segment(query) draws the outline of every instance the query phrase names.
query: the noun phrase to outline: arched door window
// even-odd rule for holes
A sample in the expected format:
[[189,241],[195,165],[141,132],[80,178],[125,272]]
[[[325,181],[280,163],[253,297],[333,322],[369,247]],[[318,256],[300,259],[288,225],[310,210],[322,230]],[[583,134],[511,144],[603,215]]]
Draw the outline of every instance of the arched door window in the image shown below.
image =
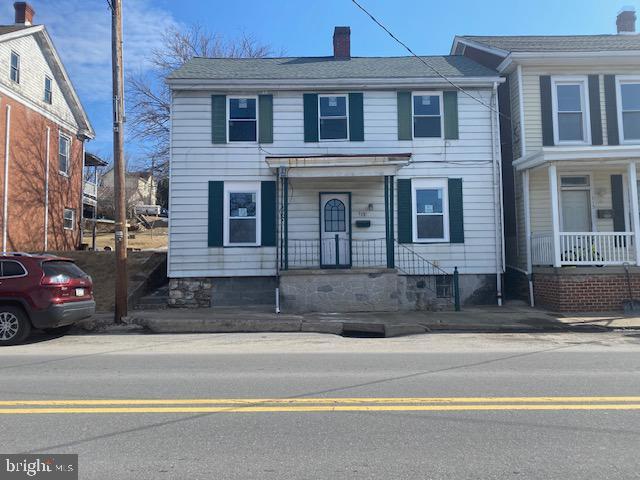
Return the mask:
[[342,232],[346,231],[345,210],[345,206],[343,202],[337,199],[331,199],[325,204],[324,213],[325,232]]

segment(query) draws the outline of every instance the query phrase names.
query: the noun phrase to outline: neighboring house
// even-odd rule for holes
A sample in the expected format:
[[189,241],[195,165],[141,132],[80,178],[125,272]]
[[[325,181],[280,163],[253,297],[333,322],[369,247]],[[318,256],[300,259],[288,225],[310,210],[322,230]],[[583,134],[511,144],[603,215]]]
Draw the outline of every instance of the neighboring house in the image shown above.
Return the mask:
[[[127,172],[125,176],[126,206],[127,204],[128,215],[132,213],[135,206],[144,205],[156,205],[157,201],[157,184],[151,172],[147,171],[141,171],[137,172]],[[100,176],[99,183],[103,194],[113,199],[114,183],[114,169],[112,167]]]
[[25,2],[15,2],[15,24],[0,26],[0,136],[3,145],[1,149],[0,186],[2,192],[0,216],[2,250],[8,251],[70,250],[80,246],[80,219],[83,201],[84,142],[94,137],[93,130],[44,25],[33,25],[34,10]]
[[[640,217],[638,211],[637,163],[640,159],[640,36],[635,31],[636,14],[632,9],[624,9],[617,17],[618,34],[609,35],[567,36],[511,36],[499,37],[463,36],[455,38],[451,53],[464,55],[499,71],[508,80],[500,93],[503,141],[507,251],[507,283],[534,302],[558,310],[589,310],[620,309],[631,295],[640,296]],[[632,265],[628,284],[624,266]]]
[[502,256],[498,127],[496,86],[503,80],[493,71],[463,56],[411,57],[350,57],[350,28],[335,27],[333,56],[249,59],[194,58],[167,78],[172,91],[169,274],[171,281],[170,303],[177,306],[274,303],[277,285],[284,310],[393,310],[429,307],[439,297],[450,301],[454,267],[459,268],[462,302],[494,303],[499,299]]
[[82,242],[85,243],[89,233],[91,236],[91,248],[96,249],[96,224],[98,204],[98,168],[107,166],[107,162],[103,160],[93,153],[85,152],[84,168],[83,195],[82,235],[83,234]]

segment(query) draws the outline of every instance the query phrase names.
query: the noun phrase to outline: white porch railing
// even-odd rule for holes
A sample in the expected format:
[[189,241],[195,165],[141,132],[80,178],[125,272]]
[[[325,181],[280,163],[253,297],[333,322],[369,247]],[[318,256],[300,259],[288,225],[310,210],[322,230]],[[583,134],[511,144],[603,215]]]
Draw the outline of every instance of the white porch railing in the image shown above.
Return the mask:
[[[587,266],[608,265],[618,265],[635,262],[634,234],[630,232],[559,232],[560,256],[560,265],[583,265]],[[555,260],[553,234],[549,233],[532,234],[531,238],[532,260],[532,265],[553,265]]]

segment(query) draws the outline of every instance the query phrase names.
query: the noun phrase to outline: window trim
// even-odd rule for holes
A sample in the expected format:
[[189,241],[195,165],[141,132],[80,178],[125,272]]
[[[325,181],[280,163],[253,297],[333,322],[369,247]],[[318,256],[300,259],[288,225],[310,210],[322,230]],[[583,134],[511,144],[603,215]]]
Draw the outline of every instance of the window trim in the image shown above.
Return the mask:
[[[349,93],[329,93],[327,94],[317,94],[318,110],[317,126],[318,130],[318,142],[350,142],[350,121],[349,98]],[[347,124],[346,133],[346,138],[334,139],[323,139],[321,136],[321,129],[320,125],[323,118],[328,119],[341,119],[346,117],[341,116],[337,116],[323,117],[321,114],[320,98],[328,98],[331,97],[345,97],[345,107]]]
[[626,140],[624,137],[624,118],[622,108],[622,98],[621,85],[625,83],[636,84],[640,84],[640,76],[636,75],[616,75],[616,98],[618,121],[619,140],[620,144],[640,144],[640,139],[632,139]]
[[[65,207],[63,210],[63,229],[65,230],[74,231],[75,229],[75,209]],[[71,212],[71,224],[72,226],[70,228],[65,225],[66,218],[65,215],[67,212]]]
[[[227,96],[226,101],[226,134],[228,143],[241,144],[255,144],[259,143],[259,101],[257,95],[236,95],[232,96]],[[238,121],[253,121],[246,119],[230,119],[230,103],[232,99],[254,99],[256,103],[255,117],[256,129],[256,136],[255,140],[230,140],[230,131],[229,124],[231,120]]]
[[[44,81],[44,92],[43,101],[48,104],[52,106],[53,98],[53,80],[50,76],[46,75],[45,74]],[[47,90],[47,81],[49,81],[50,88]],[[47,100],[47,91],[49,94],[49,98]]]
[[[16,84],[20,84],[21,62],[21,58],[20,54],[19,54],[13,50],[11,50],[10,55],[10,80]],[[16,72],[16,77],[15,81],[12,77],[12,74],[14,70],[14,68],[12,64],[12,61],[14,54],[17,59],[17,66],[15,70]]]
[[[591,145],[592,141],[591,137],[590,104],[588,85],[588,76],[552,76],[551,79],[553,124],[554,138],[554,145]],[[583,125],[583,140],[559,140],[558,110],[557,85],[579,85],[581,90],[581,101]]]
[[[257,247],[261,246],[261,181],[248,181],[228,182],[224,181],[223,204],[223,247]],[[230,204],[230,193],[256,193],[256,241],[253,243],[249,242],[239,243],[231,243],[229,240],[230,226],[230,214],[229,210]]]
[[9,275],[5,276],[3,270],[2,271],[0,275],[0,278],[4,279],[19,278],[24,277],[28,275],[28,272],[25,266],[20,262],[16,260],[4,258],[3,257],[0,261],[1,262],[8,262],[17,263],[22,269],[23,273],[19,275]]
[[[413,243],[450,243],[450,237],[449,209],[448,186],[448,178],[413,178],[411,184],[411,194],[412,198],[411,202],[412,216],[412,237]],[[416,202],[417,196],[416,191],[426,189],[437,189],[443,190],[443,197],[442,214],[421,214],[419,215],[437,216],[442,215],[443,219],[443,238],[419,238],[417,220],[418,215],[416,207]]]
[[[443,91],[412,91],[411,100],[411,126],[412,138],[415,140],[444,140],[444,110]],[[439,100],[440,122],[440,137],[415,137],[415,125],[414,121],[416,117],[414,110],[414,98],[417,96],[438,96]],[[435,115],[417,115],[417,117],[431,118],[435,117]]]
[[[69,177],[69,172],[71,152],[71,146],[72,140],[71,136],[66,134],[62,132],[59,132],[58,143],[58,170],[60,174],[64,176]],[[66,171],[60,169],[60,146],[61,144],[60,139],[64,137],[67,141],[67,160]]]

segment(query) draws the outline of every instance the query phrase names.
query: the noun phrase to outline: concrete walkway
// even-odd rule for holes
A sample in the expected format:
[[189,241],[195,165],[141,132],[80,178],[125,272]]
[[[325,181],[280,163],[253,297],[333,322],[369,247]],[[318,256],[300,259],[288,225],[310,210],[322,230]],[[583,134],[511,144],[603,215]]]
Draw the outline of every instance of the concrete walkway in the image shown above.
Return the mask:
[[327,333],[350,336],[382,336],[387,337],[432,332],[514,332],[603,331],[617,328],[640,329],[640,316],[626,316],[622,314],[589,314],[577,316],[565,316],[538,309],[533,309],[521,303],[510,303],[502,307],[494,306],[466,307],[460,312],[447,311],[441,312],[328,313],[292,314],[277,314],[268,306],[239,309],[235,307],[200,309],[132,310],[125,325],[114,326],[112,314],[97,315],[81,324],[79,329],[86,331],[174,333],[288,332],[308,332]]

